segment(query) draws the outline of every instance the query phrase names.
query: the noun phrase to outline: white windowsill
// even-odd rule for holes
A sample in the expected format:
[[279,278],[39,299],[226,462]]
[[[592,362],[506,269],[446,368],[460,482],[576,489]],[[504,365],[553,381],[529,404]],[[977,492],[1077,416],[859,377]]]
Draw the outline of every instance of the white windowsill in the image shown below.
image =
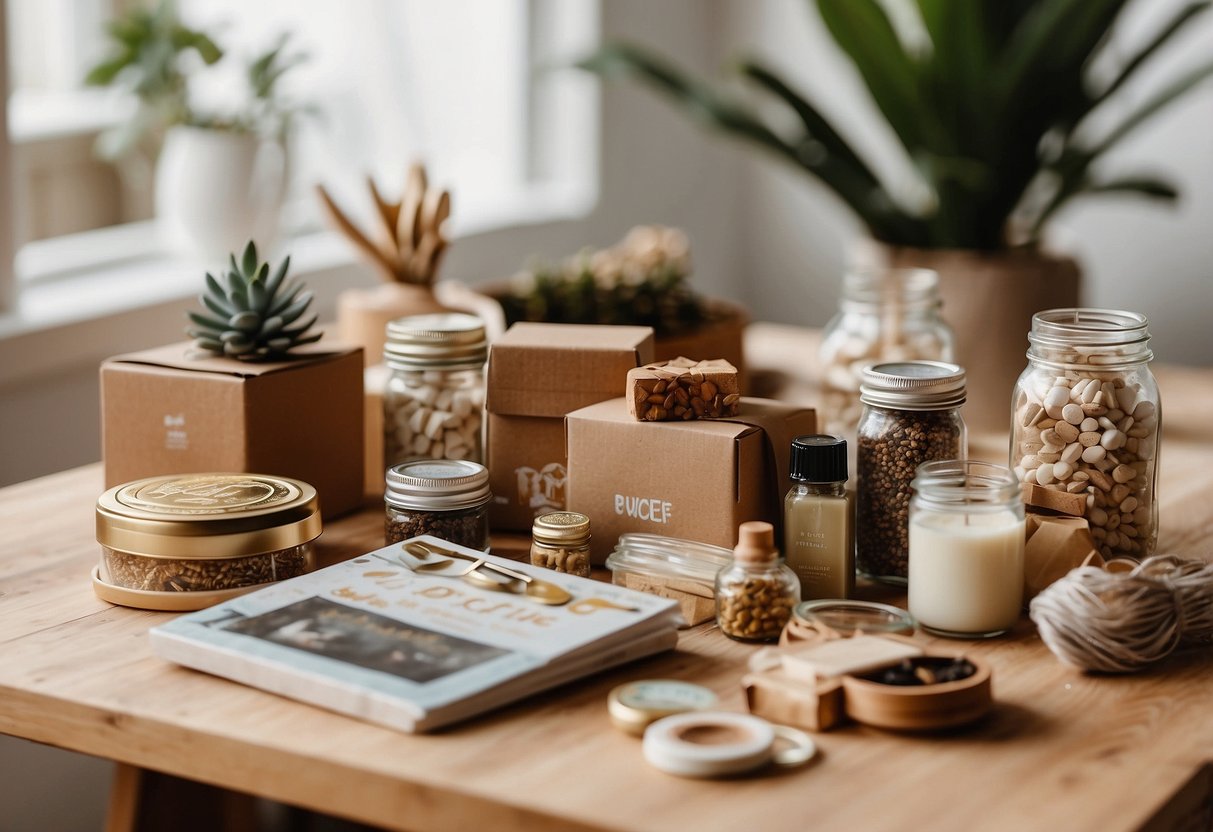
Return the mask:
[[[0,388],[94,364],[110,355],[186,337],[184,311],[194,305],[205,272],[223,265],[165,253],[157,243],[154,223],[144,222],[97,230],[27,245],[16,258],[18,299],[14,310],[0,315]],[[516,227],[584,218],[592,209],[597,196],[590,188],[532,188],[518,198],[478,206],[455,221],[452,236],[457,240]],[[327,318],[338,292],[350,287],[372,285],[376,279],[369,269],[360,265],[349,244],[333,230],[300,234],[278,246],[279,255],[291,254],[291,273],[304,279],[317,297],[317,307]]]

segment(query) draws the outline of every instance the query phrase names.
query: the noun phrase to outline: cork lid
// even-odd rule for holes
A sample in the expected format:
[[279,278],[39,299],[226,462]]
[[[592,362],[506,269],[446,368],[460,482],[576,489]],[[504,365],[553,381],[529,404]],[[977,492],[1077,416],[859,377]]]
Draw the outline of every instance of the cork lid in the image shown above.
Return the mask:
[[734,558],[736,562],[756,564],[776,561],[779,557],[779,553],[775,546],[773,526],[769,523],[761,521],[750,521],[740,524],[738,543],[734,550]]

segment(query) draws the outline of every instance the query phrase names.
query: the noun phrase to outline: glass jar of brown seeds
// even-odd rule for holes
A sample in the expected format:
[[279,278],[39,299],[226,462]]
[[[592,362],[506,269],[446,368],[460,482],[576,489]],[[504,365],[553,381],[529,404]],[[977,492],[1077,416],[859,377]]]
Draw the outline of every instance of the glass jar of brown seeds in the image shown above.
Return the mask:
[[387,471],[385,497],[385,536],[387,544],[397,543],[417,536],[428,534],[458,545],[487,552],[490,544],[488,516],[488,506],[491,496],[488,484],[488,471],[482,464],[466,460],[417,460],[394,466]]
[[936,460],[961,459],[966,455],[966,428],[959,409],[965,400],[965,372],[957,365],[932,360],[877,364],[864,370],[861,398],[864,408],[858,429],[856,527],[856,564],[858,572],[881,582],[905,585],[908,571],[908,518],[912,479],[919,464]]

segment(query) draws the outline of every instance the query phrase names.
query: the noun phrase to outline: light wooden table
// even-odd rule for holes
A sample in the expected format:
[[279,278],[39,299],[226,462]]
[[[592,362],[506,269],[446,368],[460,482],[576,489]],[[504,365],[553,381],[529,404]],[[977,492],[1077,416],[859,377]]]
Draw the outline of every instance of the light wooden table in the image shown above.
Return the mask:
[[[819,735],[819,760],[803,769],[717,782],[677,779],[646,767],[637,740],[610,729],[604,704],[608,689],[628,679],[659,676],[692,680],[716,690],[727,709],[744,709],[738,679],[753,648],[728,641],[709,625],[686,633],[677,651],[572,685],[433,736],[405,735],[171,665],[150,655],[146,631],[168,615],[113,607],[93,597],[87,574],[99,556],[93,537],[93,503],[101,487],[100,467],[92,466],[0,490],[0,732],[387,827],[411,830],[716,830],[1045,829],[1094,830],[1208,828],[1213,807],[1213,651],[1186,653],[1149,672],[1131,677],[1087,677],[1056,662],[1025,620],[1012,636],[971,647],[993,666],[997,710],[978,727],[950,735],[913,737],[854,727]],[[1165,410],[1161,494],[1161,549],[1191,556],[1213,554],[1213,372],[1159,367]],[[322,539],[322,557],[335,561],[381,544],[381,514],[373,509],[329,526]],[[770,363],[786,363],[795,332],[765,328],[754,351],[755,365],[765,364],[765,346],[781,344]]]

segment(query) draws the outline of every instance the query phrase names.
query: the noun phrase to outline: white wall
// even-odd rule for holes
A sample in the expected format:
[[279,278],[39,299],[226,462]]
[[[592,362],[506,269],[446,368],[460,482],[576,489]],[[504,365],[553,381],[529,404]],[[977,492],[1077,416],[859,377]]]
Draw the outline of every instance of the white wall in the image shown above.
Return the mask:
[[[1078,255],[1085,269],[1085,305],[1137,310],[1150,317],[1156,355],[1162,361],[1213,364],[1213,341],[1207,320],[1213,312],[1213,82],[1208,82],[1106,157],[1107,170],[1148,170],[1164,173],[1181,188],[1183,199],[1173,210],[1133,198],[1102,198],[1076,203],[1058,216],[1053,235],[1055,245]],[[784,164],[763,159],[747,148],[733,147],[745,159],[740,190],[743,258],[751,279],[747,298],[757,318],[812,325],[823,325],[835,309],[838,283],[848,250],[863,229],[827,190]],[[827,113],[835,117],[844,135],[853,136],[883,173],[902,174],[894,144],[851,66],[832,44],[811,3],[804,0],[738,0],[727,5],[734,51],[761,56],[786,75]],[[1136,82],[1123,90],[1136,103],[1183,67],[1191,67],[1213,55],[1213,14],[1209,14],[1173,45],[1175,53],[1144,67]],[[1138,0],[1132,6],[1118,47],[1141,43],[1181,0]]]

